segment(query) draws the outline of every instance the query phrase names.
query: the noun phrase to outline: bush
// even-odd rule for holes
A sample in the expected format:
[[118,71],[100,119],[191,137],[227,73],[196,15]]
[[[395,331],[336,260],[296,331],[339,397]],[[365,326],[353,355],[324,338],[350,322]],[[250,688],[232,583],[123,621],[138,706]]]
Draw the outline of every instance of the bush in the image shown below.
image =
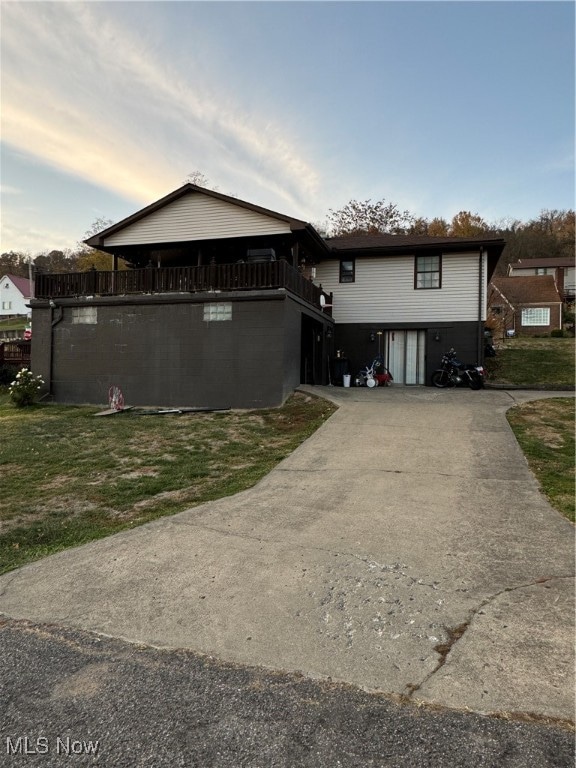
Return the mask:
[[563,338],[566,335],[563,329],[553,329],[550,334],[551,337],[559,338]]
[[41,376],[35,376],[28,368],[23,368],[17,374],[15,380],[9,385],[9,395],[12,402],[19,408],[28,406],[32,404],[36,398],[44,382]]

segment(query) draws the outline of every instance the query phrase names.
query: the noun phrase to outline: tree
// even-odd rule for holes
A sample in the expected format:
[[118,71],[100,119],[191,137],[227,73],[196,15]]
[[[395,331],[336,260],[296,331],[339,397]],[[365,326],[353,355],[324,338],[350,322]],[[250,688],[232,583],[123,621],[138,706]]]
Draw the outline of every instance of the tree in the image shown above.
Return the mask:
[[473,214],[468,211],[461,211],[453,217],[449,230],[449,235],[455,237],[477,237],[486,234],[490,229],[489,225],[477,214]]
[[0,255],[0,277],[4,275],[9,274],[20,277],[29,277],[29,254],[20,252],[10,251],[9,252],[5,252]]
[[188,174],[183,183],[184,184],[189,183],[201,187],[209,189],[213,191],[218,191],[218,187],[211,185],[209,180],[204,173],[198,170],[195,170]]
[[64,251],[60,250],[52,250],[48,252],[41,253],[34,258],[34,263],[36,270],[47,273],[60,273],[76,271],[76,256],[68,249]]
[[429,223],[426,218],[420,217],[413,219],[406,233],[413,235],[429,235]]
[[351,200],[341,209],[337,210],[329,209],[328,224],[331,236],[335,237],[347,234],[376,234],[383,233],[400,234],[405,233],[411,225],[414,219],[408,211],[400,211],[396,204],[388,203],[383,199],[374,203],[370,199],[363,201]]
[[[99,271],[110,271],[113,267],[113,257],[108,253],[87,245],[84,241],[77,243],[77,249],[75,253],[77,270],[83,272],[94,268]],[[112,220],[102,217],[97,217],[88,230],[84,233],[83,240],[87,239],[102,232],[113,224]],[[118,264],[118,269],[127,269],[127,263],[124,259],[119,259]]]
[[570,257],[574,258],[575,251],[574,228],[574,210],[566,211],[542,211],[539,217],[524,223],[515,220],[511,222],[504,222],[495,228],[496,233],[505,239],[506,245],[497,267],[496,274],[506,274],[508,265],[519,260],[525,261],[535,258]]
[[435,237],[448,237],[449,227],[448,222],[442,218],[436,217],[429,222],[428,227],[428,235]]

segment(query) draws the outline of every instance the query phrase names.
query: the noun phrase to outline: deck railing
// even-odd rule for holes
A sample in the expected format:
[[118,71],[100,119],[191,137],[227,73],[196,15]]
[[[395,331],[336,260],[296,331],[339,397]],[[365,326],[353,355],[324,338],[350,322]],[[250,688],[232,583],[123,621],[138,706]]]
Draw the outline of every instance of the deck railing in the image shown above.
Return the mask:
[[31,353],[31,341],[9,341],[0,343],[0,365],[9,365],[18,368],[30,365]]
[[328,313],[332,303],[332,296],[325,293],[321,288],[305,277],[284,260],[273,262],[220,264],[192,267],[170,267],[160,268],[148,267],[141,269],[114,271],[102,271],[90,270],[86,272],[37,274],[35,282],[35,298],[40,299],[50,299],[92,296],[119,296],[136,294],[187,293],[214,291],[240,291],[284,288],[317,307],[326,307]]

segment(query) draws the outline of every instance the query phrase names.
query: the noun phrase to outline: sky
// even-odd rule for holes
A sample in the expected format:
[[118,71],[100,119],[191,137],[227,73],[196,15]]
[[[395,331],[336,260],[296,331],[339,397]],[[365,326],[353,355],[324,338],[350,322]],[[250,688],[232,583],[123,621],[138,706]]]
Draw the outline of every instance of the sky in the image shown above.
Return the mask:
[[465,209],[491,221],[535,219],[543,209],[574,209],[574,2],[501,1],[305,2],[37,2],[2,0],[0,8],[1,102],[1,212],[0,251],[38,252],[75,247],[99,218],[117,222],[181,186],[191,172],[200,171],[219,192],[319,225],[351,199],[391,202],[417,216],[450,218]]

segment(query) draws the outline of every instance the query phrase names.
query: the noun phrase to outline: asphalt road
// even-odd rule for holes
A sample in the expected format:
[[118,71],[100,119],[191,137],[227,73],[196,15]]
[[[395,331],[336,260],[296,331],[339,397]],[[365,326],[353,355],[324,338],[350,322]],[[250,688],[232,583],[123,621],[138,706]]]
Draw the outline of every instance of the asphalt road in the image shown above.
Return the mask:
[[2,729],[0,765],[56,767],[67,766],[101,766],[105,768],[320,768],[552,768],[573,767],[574,734],[559,724],[500,719],[471,713],[401,704],[385,696],[364,692],[352,686],[311,680],[305,677],[226,663],[188,651],[150,649],[82,631],[4,619],[0,625],[0,662]]

